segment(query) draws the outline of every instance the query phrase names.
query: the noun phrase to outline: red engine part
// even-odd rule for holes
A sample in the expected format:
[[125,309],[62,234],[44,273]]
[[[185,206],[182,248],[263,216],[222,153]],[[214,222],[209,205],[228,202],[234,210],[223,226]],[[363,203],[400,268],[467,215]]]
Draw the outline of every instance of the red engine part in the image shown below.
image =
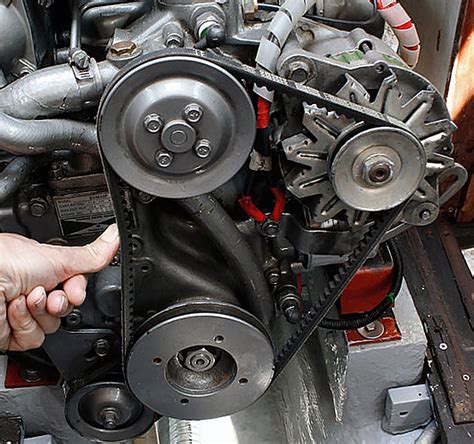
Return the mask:
[[341,295],[340,302],[340,313],[343,315],[368,312],[374,308],[386,297],[390,290],[393,276],[393,265],[388,257],[379,253],[375,258],[368,261],[357,273]]
[[11,359],[8,359],[7,369],[5,379],[5,388],[10,389],[32,387],[57,385],[59,381],[59,376],[57,373],[47,374],[37,373],[34,375],[26,369],[22,368],[20,363]]

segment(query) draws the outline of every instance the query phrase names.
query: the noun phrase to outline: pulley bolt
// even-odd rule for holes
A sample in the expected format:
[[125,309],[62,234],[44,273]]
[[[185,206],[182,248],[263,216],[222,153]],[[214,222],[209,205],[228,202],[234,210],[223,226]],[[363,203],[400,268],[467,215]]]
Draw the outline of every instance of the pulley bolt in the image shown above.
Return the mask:
[[288,67],[289,69],[289,78],[294,81],[298,83],[304,83],[310,78],[311,74],[311,70],[309,66],[306,62],[299,60],[290,62]]
[[420,217],[423,221],[427,221],[431,219],[432,215],[431,211],[427,209],[425,209],[420,212]]
[[187,105],[184,109],[183,115],[186,120],[191,123],[196,123],[200,121],[203,114],[203,110],[201,106],[200,105],[195,103],[190,103],[192,104]]
[[114,429],[118,425],[119,419],[119,415],[118,410],[112,407],[107,407],[102,410],[100,415],[101,417],[102,423],[106,429],[110,430]]
[[172,163],[173,159],[173,154],[169,152],[164,150],[161,150],[156,154],[155,159],[157,163],[160,167],[165,168],[169,167]]
[[376,154],[367,158],[364,162],[362,167],[363,177],[366,182],[375,186],[383,185],[388,182],[392,180],[394,175],[394,170],[395,164],[389,158],[384,155],[380,155]]
[[162,117],[157,114],[153,113],[148,115],[147,115],[144,120],[144,125],[147,131],[151,133],[155,133],[159,132],[162,128],[164,123]]
[[213,353],[204,347],[200,349],[193,351],[187,353],[184,360],[184,365],[190,370],[197,372],[203,372],[211,369],[215,365],[216,359]]
[[212,152],[212,148],[210,142],[206,139],[200,139],[196,144],[194,148],[195,153],[198,157],[203,158],[203,159],[208,157],[211,153]]

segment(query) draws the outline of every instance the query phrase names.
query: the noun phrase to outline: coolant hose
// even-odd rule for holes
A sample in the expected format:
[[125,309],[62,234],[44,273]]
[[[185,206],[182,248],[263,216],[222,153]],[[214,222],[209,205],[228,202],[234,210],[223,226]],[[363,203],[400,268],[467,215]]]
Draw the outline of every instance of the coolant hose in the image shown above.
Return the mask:
[[323,328],[335,330],[348,330],[361,328],[381,318],[386,311],[390,308],[400,291],[403,281],[403,261],[398,247],[393,239],[386,241],[386,244],[390,252],[393,261],[394,273],[390,290],[388,294],[375,308],[368,312],[364,313],[346,316],[346,319],[338,319],[324,318],[319,326]]
[[27,120],[19,119],[9,116],[4,113],[0,113],[0,149],[16,155],[34,155],[56,150],[70,150],[76,152],[80,152],[94,154],[98,152],[98,144],[96,128],[94,124],[62,119],[46,120]]
[[9,163],[0,173],[0,204],[7,200],[11,195],[15,193],[27,177],[32,169],[33,161],[30,157],[17,157],[12,160]]
[[246,308],[263,322],[267,326],[271,326],[274,318],[274,304],[262,268],[249,244],[232,219],[216,199],[209,194],[180,200],[181,205],[193,218],[215,243],[224,257],[240,279],[244,288],[243,295]]

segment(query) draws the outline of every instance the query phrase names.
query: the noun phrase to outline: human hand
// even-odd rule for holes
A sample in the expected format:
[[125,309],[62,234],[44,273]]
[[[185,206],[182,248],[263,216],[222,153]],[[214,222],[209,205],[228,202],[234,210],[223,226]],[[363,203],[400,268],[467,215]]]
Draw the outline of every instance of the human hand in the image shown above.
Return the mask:
[[[119,233],[115,223],[92,243],[83,247],[66,247],[43,244],[16,234],[0,234],[0,349],[18,351],[37,348],[43,343],[45,335],[56,331],[60,324],[60,317],[69,313],[73,306],[80,306],[86,297],[87,274],[99,271],[109,264],[119,249]],[[62,284],[62,289],[56,289],[59,284]]]

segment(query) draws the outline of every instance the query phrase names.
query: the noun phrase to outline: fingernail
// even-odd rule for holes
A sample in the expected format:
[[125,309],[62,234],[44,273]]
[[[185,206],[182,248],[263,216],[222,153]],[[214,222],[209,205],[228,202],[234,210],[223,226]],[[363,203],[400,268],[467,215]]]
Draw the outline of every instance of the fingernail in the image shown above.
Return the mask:
[[26,301],[24,296],[20,296],[17,301],[17,307],[18,311],[22,314],[24,314],[27,312]]
[[118,228],[116,224],[114,224],[109,226],[106,230],[100,237],[103,240],[108,243],[110,243],[114,242],[118,239],[119,235]]
[[35,296],[36,300],[33,304],[37,307],[43,304],[44,300],[46,296],[45,290],[42,288],[38,288],[36,291]]
[[69,305],[68,300],[64,297],[61,298],[60,309],[59,307],[60,312],[65,312],[67,309]]

